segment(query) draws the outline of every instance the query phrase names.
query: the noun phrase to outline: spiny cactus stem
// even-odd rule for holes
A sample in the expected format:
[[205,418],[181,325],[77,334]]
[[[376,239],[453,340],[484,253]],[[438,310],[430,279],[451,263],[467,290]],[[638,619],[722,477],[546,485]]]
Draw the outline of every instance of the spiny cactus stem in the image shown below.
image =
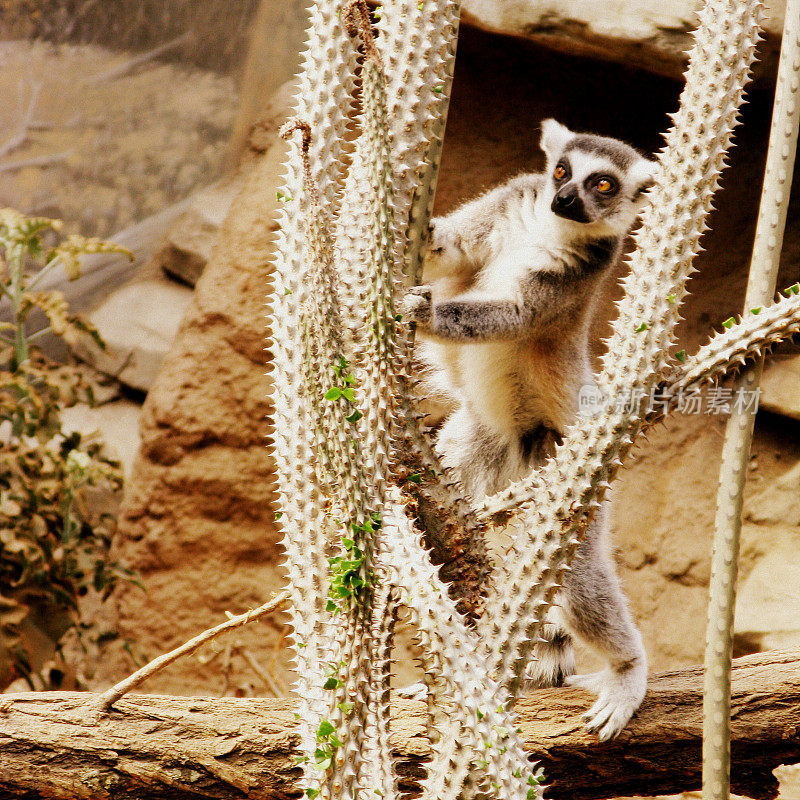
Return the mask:
[[757,358],[773,345],[790,337],[800,328],[800,286],[796,296],[793,287],[786,290],[786,295],[770,306],[755,308],[740,321],[729,329],[716,334],[692,356],[680,365],[674,364],[669,375],[664,381],[663,396],[672,397],[700,385],[704,381],[716,379],[744,364]]
[[[328,779],[328,770],[317,769],[316,752],[320,747],[320,729],[323,719],[348,741],[361,724],[352,714],[347,721],[335,701],[341,699],[325,688],[327,665],[345,659],[340,676],[342,693],[358,685],[354,680],[352,641],[363,642],[354,614],[341,614],[346,624],[337,625],[326,610],[331,497],[313,463],[318,450],[314,428],[321,416],[341,409],[320,408],[321,387],[331,366],[329,354],[338,347],[337,337],[321,336],[321,329],[337,329],[328,288],[333,285],[332,238],[326,233],[338,211],[340,182],[355,80],[357,52],[341,21],[339,4],[324,0],[310,2],[307,38],[294,113],[309,126],[288,125],[287,135],[299,129],[304,139],[290,147],[286,180],[277,198],[282,201],[270,311],[271,348],[275,365],[274,398],[274,450],[287,558],[286,564],[293,602],[290,612],[297,672],[296,690],[301,704],[300,734],[304,756],[304,784],[310,797],[316,792],[351,800],[361,764],[356,752],[342,768],[339,759],[344,748],[336,749],[336,775]],[[339,428],[329,450],[334,457],[340,457]],[[332,311],[330,316],[312,313],[321,306]],[[304,349],[311,357],[309,370],[303,363]],[[330,736],[326,744],[336,746]]]
[[[730,678],[732,639],[743,495],[755,417],[755,407],[734,408],[727,424],[720,473],[711,570],[705,662],[703,748],[703,800],[728,800],[730,785]],[[800,0],[787,0],[785,19],[768,155],[744,311],[769,302],[775,291],[795,157],[800,116],[800,92],[796,89],[800,71]],[[760,358],[755,365],[742,373],[735,387],[739,391],[758,392],[763,362]]]
[[445,62],[444,79],[441,93],[440,116],[435,120],[424,169],[419,185],[415,190],[409,211],[408,244],[404,269],[404,276],[412,284],[417,284],[420,278],[425,249],[429,236],[429,225],[434,203],[442,152],[444,134],[447,121],[455,67],[461,2],[454,3],[451,24],[454,29],[449,41],[449,53]]
[[[302,134],[301,152],[305,188],[311,202],[306,216],[309,253],[306,278],[309,290],[300,314],[300,339],[304,354],[302,361],[306,402],[315,412],[318,451],[334,472],[325,475],[326,481],[333,483],[337,505],[345,514],[342,536],[351,536],[362,555],[359,569],[362,585],[344,604],[342,618],[329,645],[335,686],[330,691],[326,720],[340,737],[341,745],[330,752],[335,768],[333,772],[325,770],[310,788],[319,787],[325,797],[353,798],[359,786],[372,783],[363,773],[372,767],[365,763],[363,738],[369,714],[369,689],[364,686],[369,677],[364,665],[368,663],[371,638],[368,622],[372,595],[370,580],[373,542],[364,529],[350,529],[350,524],[363,526],[373,505],[363,469],[360,448],[341,402],[326,397],[326,390],[337,386],[337,364],[341,358],[340,319],[332,245],[327,232],[327,223],[312,181],[309,152],[311,127],[301,120],[293,120],[281,131],[287,137],[299,130]],[[352,698],[352,713],[344,713],[342,703]],[[316,612],[331,622],[331,612],[326,608]]]
[[[435,578],[435,571],[421,546],[418,533],[413,527],[395,490],[386,511],[387,565],[393,574],[393,581],[401,590],[404,604],[412,615],[425,651],[427,669],[437,673],[428,686],[444,693],[436,701],[447,699],[454,703],[453,714],[442,738],[433,741],[434,755],[425,784],[425,797],[438,800],[454,800],[461,795],[462,784],[474,767],[472,762],[476,757],[487,760],[479,774],[498,784],[497,796],[511,800],[540,799],[541,795],[532,781],[524,751],[508,712],[508,694],[486,674],[483,663],[475,659],[476,643],[447,595],[445,586]],[[501,730],[504,741],[492,751]]]
[[388,800],[392,800],[395,795],[395,779],[390,738],[390,706],[391,656],[399,605],[399,591],[392,585],[383,566],[376,566],[377,587],[372,612],[372,651],[370,661],[372,676],[371,684],[378,697],[372,698],[369,721],[376,727],[368,741],[375,751],[372,755],[375,761],[376,777],[384,796]]

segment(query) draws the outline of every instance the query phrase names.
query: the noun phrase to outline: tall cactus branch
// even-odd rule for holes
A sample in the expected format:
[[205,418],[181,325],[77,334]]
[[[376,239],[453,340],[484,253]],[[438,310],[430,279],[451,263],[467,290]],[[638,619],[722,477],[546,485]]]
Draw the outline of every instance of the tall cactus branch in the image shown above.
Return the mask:
[[[362,112],[358,120],[360,131],[346,183],[340,220],[339,273],[351,276],[357,289],[349,297],[360,301],[353,309],[363,347],[357,355],[363,376],[362,386],[363,398],[361,426],[364,443],[361,453],[362,466],[370,475],[368,494],[373,522],[386,505],[386,492],[391,479],[390,453],[392,439],[394,398],[397,393],[392,367],[396,351],[395,318],[393,288],[394,246],[392,178],[389,162],[385,81],[382,59],[374,40],[368,9],[364,0],[350,0],[342,11],[350,36],[361,41],[364,52],[361,93]],[[395,614],[393,591],[382,563],[382,537],[368,526],[366,530],[374,534],[364,545],[370,548],[369,588],[372,604],[370,623],[370,662],[365,668],[365,685],[371,694],[364,697],[367,762],[371,764],[367,778],[360,784],[385,792],[393,785],[391,753],[388,746],[389,675],[386,666],[391,654],[390,636],[394,626],[384,627],[384,617]]]
[[427,683],[437,691],[434,701],[440,704],[443,699],[453,706],[445,736],[434,739],[431,744],[433,756],[425,784],[425,797],[440,800],[454,800],[461,796],[462,785],[472,770],[477,770],[476,785],[490,788],[498,798],[541,798],[541,788],[528,762],[509,710],[508,693],[493,680],[475,656],[475,639],[461,618],[421,545],[420,538],[405,513],[397,493],[397,502],[390,506],[385,517],[387,563],[400,590],[402,601],[411,614],[417,637],[423,648],[423,658],[426,669],[435,673],[435,679]]
[[[418,282],[432,211],[453,79],[461,3],[450,0],[394,0],[384,4],[378,26],[381,42],[387,53],[387,91],[392,164],[395,171],[395,209],[397,258],[402,267],[395,279],[404,287]],[[481,612],[490,569],[485,543],[485,525],[478,519],[456,480],[442,465],[415,405],[416,394],[411,359],[415,333],[411,329],[400,343],[397,372],[399,381],[400,459],[406,463],[408,474],[419,476],[419,482],[409,482],[405,487],[425,528],[427,544],[434,549],[437,563],[444,565],[440,574],[452,583],[452,594],[462,611],[473,619]]]
[[[726,427],[720,472],[711,569],[705,663],[703,758],[703,800],[722,800],[730,795],[730,679],[733,625],[743,494],[755,416],[755,407],[734,407]],[[800,1],[790,0],[786,3],[785,18],[769,147],[749,279],[745,300],[745,312],[769,301],[775,291],[797,144],[800,103],[798,80],[800,73]],[[758,390],[763,363],[760,359],[737,378],[737,390],[753,393]]]
[[[397,364],[393,291],[393,182],[389,167],[385,86],[381,57],[372,38],[365,4],[357,0],[346,5],[345,17],[361,35],[365,52],[362,81],[362,133],[357,142],[352,168],[346,184],[345,203],[351,194],[360,199],[360,210],[355,209],[350,220],[352,240],[361,243],[358,259],[353,259],[351,248],[348,266],[356,272],[358,285],[370,287],[366,297],[367,329],[364,334],[365,398],[366,447],[363,454],[371,470],[376,498],[384,508],[389,480],[389,455],[397,389],[389,370]],[[424,553],[401,534],[412,531],[407,518],[396,512],[384,516],[381,533],[377,545],[380,559],[385,559],[387,568],[397,563],[398,546],[404,541],[402,562],[409,569],[431,570]],[[439,671],[449,668],[454,671],[433,686],[445,686],[449,696],[463,694],[465,685],[480,682],[476,671],[465,673],[463,665],[452,664],[440,637],[426,642],[426,652]],[[488,720],[497,727],[500,718],[508,728],[512,721],[496,710],[502,698],[485,687],[483,696],[476,687],[463,696],[487,707],[487,722],[480,725],[483,745],[497,739]],[[528,796],[528,769],[524,778],[509,776],[514,767],[498,771],[494,765],[487,771],[498,785],[510,782],[508,796]],[[437,624],[448,618],[458,618],[453,608],[440,597],[432,596],[424,603],[425,615],[435,612]],[[431,594],[428,585],[420,581],[408,604],[421,632],[426,629],[416,599]],[[510,750],[518,759],[524,752],[515,734],[509,745],[503,744],[506,761]],[[448,786],[436,784],[441,779],[433,773],[432,796],[448,798]],[[470,761],[463,757],[458,764],[466,772]],[[451,648],[457,634],[442,638]],[[457,793],[461,784],[455,784],[451,791]],[[463,661],[468,663],[468,655],[465,651]]]
[[[332,245],[327,232],[328,226],[310,168],[311,129],[306,121],[291,121],[281,131],[287,139],[296,129],[302,132],[301,150],[306,194],[311,202],[307,215],[307,295],[299,313],[303,360],[302,400],[316,437],[316,460],[328,469],[317,470],[317,481],[327,496],[327,520],[341,514],[345,521],[323,523],[322,536],[342,543],[351,534],[349,529],[369,515],[367,482],[360,464],[358,444],[341,403],[330,393],[354,391],[351,386],[341,390],[337,385],[342,379],[340,329]],[[365,764],[362,753],[366,693],[361,685],[370,660],[370,637],[365,628],[369,598],[368,578],[371,566],[369,542],[353,533],[353,546],[366,556],[344,562],[348,554],[338,557],[337,566],[348,565],[349,582],[345,585],[317,563],[320,584],[329,589],[324,606],[316,611],[327,637],[326,662],[330,673],[322,688],[331,692],[319,699],[320,711],[307,722],[306,738],[314,740],[313,755],[306,763],[315,770],[307,774],[308,788],[313,792],[325,791],[326,796],[351,797],[357,790],[359,771]],[[323,766],[334,761],[340,766],[347,765],[336,782]],[[333,625],[333,615],[343,613],[344,624]],[[343,704],[348,696],[356,699],[345,712]],[[348,590],[344,597],[337,596],[336,590]],[[335,476],[344,476],[340,483]]]
[[[327,586],[320,576],[325,574],[325,500],[317,481],[313,410],[304,402],[304,368],[299,339],[301,335],[300,310],[308,299],[304,281],[308,253],[305,243],[310,199],[303,194],[303,148],[291,146],[286,181],[279,197],[285,201],[281,211],[269,311],[270,349],[274,391],[272,443],[274,462],[283,465],[277,474],[278,505],[292,599],[290,616],[301,718],[305,719],[301,747],[310,763],[316,747],[314,727],[325,714],[328,703],[323,687],[325,663],[330,659],[331,639],[324,627],[323,616]],[[310,22],[296,102],[297,116],[307,120],[318,134],[314,141],[308,141],[309,177],[313,186],[320,186],[325,204],[335,202],[335,181],[323,180],[336,169],[343,147],[355,55],[335,10],[326,0],[317,0],[310,7]]]

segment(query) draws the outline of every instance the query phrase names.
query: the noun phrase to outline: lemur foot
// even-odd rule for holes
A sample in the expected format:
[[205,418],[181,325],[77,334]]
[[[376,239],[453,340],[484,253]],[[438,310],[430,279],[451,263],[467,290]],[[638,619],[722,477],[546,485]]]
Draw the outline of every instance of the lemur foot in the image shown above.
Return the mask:
[[640,705],[646,693],[647,678],[645,665],[636,663],[624,669],[617,670],[610,667],[600,672],[568,677],[566,681],[567,685],[580,687],[597,695],[597,699],[590,709],[582,715],[588,730],[596,732],[600,741],[605,741],[616,736],[621,732]]
[[545,642],[540,642],[534,647],[533,658],[526,668],[525,679],[525,688],[530,689],[554,687],[562,686],[575,672],[574,654],[570,637],[563,634],[559,634]]
[[413,322],[422,325],[429,325],[431,318],[431,314],[432,296],[431,287],[427,285],[410,287],[402,300],[400,306],[400,311],[404,322]]

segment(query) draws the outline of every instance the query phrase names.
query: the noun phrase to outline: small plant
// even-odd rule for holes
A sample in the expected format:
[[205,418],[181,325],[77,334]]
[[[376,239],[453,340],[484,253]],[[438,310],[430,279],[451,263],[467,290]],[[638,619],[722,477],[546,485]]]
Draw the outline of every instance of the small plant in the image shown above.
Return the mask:
[[[70,280],[80,276],[80,254],[127,251],[112,243],[70,235],[46,249],[45,240],[59,236],[60,221],[27,217],[11,209],[0,209],[0,294],[9,302],[11,321],[0,323],[0,690],[18,676],[24,676],[32,687],[35,668],[29,637],[34,628],[56,643],[70,627],[79,626],[78,599],[93,589],[105,600],[119,578],[131,578],[130,572],[108,558],[115,521],[112,515],[93,510],[92,493],[119,493],[123,479],[120,464],[105,453],[102,442],[62,430],[61,409],[82,400],[93,403],[91,388],[73,367],[53,363],[43,356],[34,343],[47,331],[69,342],[86,333],[104,347],[96,328],[70,312],[62,293],[39,289],[41,278],[60,264]],[[40,332],[28,333],[28,317],[35,308],[44,313],[48,324]]]

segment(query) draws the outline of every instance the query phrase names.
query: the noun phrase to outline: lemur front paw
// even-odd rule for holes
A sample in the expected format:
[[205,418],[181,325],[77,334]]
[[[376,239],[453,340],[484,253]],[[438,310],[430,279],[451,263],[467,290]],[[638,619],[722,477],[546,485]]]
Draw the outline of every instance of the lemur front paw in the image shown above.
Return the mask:
[[402,300],[400,311],[404,322],[413,322],[426,327],[430,324],[432,312],[432,296],[431,287],[427,285],[423,285],[410,288]]
[[619,670],[610,667],[600,672],[568,677],[566,681],[567,685],[580,687],[597,695],[597,699],[590,709],[582,715],[588,730],[596,732],[600,741],[605,741],[618,735],[624,728],[644,699],[647,683],[646,665],[637,661],[629,667]]

